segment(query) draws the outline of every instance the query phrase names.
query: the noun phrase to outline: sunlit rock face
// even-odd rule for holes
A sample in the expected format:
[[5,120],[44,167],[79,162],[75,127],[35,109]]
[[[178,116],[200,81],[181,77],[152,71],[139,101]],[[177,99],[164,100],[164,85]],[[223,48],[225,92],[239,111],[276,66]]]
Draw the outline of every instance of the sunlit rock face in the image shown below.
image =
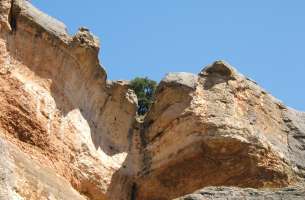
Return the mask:
[[279,189],[275,190],[260,190],[248,188],[243,189],[239,188],[231,187],[232,188],[226,187],[210,187],[197,191],[193,194],[187,195],[183,197],[174,200],[235,200],[239,199],[254,200],[284,200],[282,199],[289,200],[303,200],[305,195],[305,189],[301,187]]
[[[118,82],[106,83],[106,73],[99,63],[98,58],[99,45],[97,40],[86,28],[81,28],[77,34],[72,37],[68,35],[64,24],[42,13],[25,1],[1,1],[0,76],[0,134],[2,140],[7,140],[10,145],[7,154],[13,156],[11,149],[19,153],[23,152],[26,160],[19,160],[20,156],[15,158],[11,162],[12,168],[6,169],[14,171],[15,181],[9,185],[15,194],[28,199],[47,199],[50,194],[56,199],[77,199],[59,196],[62,192],[52,191],[48,186],[49,180],[45,179],[39,175],[27,176],[28,161],[32,159],[35,166],[41,168],[39,173],[50,178],[58,176],[63,177],[56,182],[58,189],[62,186],[61,180],[65,180],[69,183],[81,194],[93,199],[107,199],[109,187],[112,183],[112,175],[121,168],[126,159],[129,146],[129,133],[133,123],[136,110],[136,97],[124,82]],[[40,166],[47,166],[50,170],[44,171],[45,167]],[[26,172],[19,173],[22,169]]]
[[[305,160],[304,147],[304,114],[289,109],[262,89],[254,82],[240,74],[228,64],[222,61],[218,61],[203,69],[198,76],[185,73],[169,73],[161,82],[156,97],[156,101],[146,119],[143,132],[143,163],[142,170],[138,178],[138,199],[172,199],[207,186],[231,186],[261,188],[275,188],[293,185],[299,182],[299,173],[303,174]],[[291,122],[298,124],[291,126]]]
[[[298,196],[304,198],[305,156],[305,114],[286,107],[252,81],[240,74],[232,67],[224,61],[218,61],[206,67],[197,75],[183,72],[179,73],[169,73],[159,84],[154,104],[142,124],[136,120],[137,99],[133,91],[129,89],[128,81],[107,81],[107,74],[98,61],[99,40],[83,27],[73,36],[68,35],[64,24],[39,11],[25,0],[0,0],[0,199],[51,200],[57,199],[124,200],[168,200],[177,198],[186,199],[215,199],[224,199],[241,195],[250,200],[251,192],[256,192],[260,198],[264,195],[276,199],[283,194],[287,199]],[[243,189],[248,187],[257,189]]]

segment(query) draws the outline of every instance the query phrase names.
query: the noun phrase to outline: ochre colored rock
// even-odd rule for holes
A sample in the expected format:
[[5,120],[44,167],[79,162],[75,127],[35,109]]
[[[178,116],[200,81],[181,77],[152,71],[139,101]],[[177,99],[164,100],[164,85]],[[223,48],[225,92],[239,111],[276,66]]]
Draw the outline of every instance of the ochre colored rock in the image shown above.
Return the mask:
[[[156,97],[156,101],[144,122],[143,139],[143,163],[141,172],[138,178],[138,199],[152,200],[157,199],[163,200],[175,198],[207,186],[231,186],[261,188],[277,188],[293,185],[299,182],[299,175],[304,168],[304,138],[305,134],[303,113],[295,114],[293,118],[289,113],[296,112],[286,107],[254,83],[238,73],[234,68],[222,61],[217,61],[205,68],[197,77],[193,76],[192,81],[182,73],[173,75],[169,74],[160,84]],[[289,123],[293,121],[303,127],[296,128]],[[189,82],[197,82],[190,87]]]
[[[57,195],[57,191],[49,188],[60,187],[65,184],[72,190],[72,185],[81,194],[95,200],[107,199],[109,187],[112,183],[112,176],[123,166],[129,150],[128,142],[130,138],[129,134],[133,124],[137,106],[135,95],[124,82],[106,83],[106,73],[99,63],[98,56],[99,46],[98,41],[88,30],[83,28],[73,37],[68,35],[63,24],[39,11],[27,2],[14,0],[11,10],[14,20],[14,26],[9,29],[1,29],[0,48],[0,137],[10,142],[13,149],[21,151],[31,159],[44,167],[52,168],[52,174],[48,175],[43,170],[39,173],[50,178],[58,176],[62,178],[54,181],[56,185],[41,189],[41,186],[50,184],[48,179],[40,178],[40,175],[27,176],[27,169],[29,165],[23,164],[24,160],[18,160],[21,156],[12,161],[11,168],[7,166],[8,170],[26,171],[17,175],[15,179],[25,180],[20,183],[13,182],[10,189],[25,199],[47,199],[50,194],[56,199],[68,199]],[[1,12],[2,20],[7,13]],[[1,11],[6,10],[2,6]],[[26,187],[22,182],[27,183]]]
[[252,197],[278,199],[282,197],[289,199],[304,199],[305,155],[305,114],[288,108],[224,61],[217,61],[203,69],[198,75],[183,72],[179,73],[169,73],[161,82],[158,87],[154,104],[142,123],[136,119],[137,99],[133,91],[129,89],[129,81],[107,81],[107,74],[98,61],[99,41],[87,28],[80,28],[74,37],[69,35],[64,24],[38,10],[25,0],[0,0],[0,199],[51,200],[89,199],[94,200],[168,200],[177,198],[186,199],[223,199],[243,196],[246,200]]

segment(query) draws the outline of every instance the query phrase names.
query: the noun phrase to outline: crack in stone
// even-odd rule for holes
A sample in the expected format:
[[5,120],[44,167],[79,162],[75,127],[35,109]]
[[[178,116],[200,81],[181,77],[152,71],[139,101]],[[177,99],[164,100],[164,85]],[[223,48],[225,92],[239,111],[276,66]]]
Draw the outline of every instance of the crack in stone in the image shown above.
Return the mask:
[[15,2],[15,0],[11,0],[11,5],[8,17],[9,22],[11,30],[13,31],[11,32],[16,32],[17,28],[17,15],[18,15],[15,10],[14,8]]

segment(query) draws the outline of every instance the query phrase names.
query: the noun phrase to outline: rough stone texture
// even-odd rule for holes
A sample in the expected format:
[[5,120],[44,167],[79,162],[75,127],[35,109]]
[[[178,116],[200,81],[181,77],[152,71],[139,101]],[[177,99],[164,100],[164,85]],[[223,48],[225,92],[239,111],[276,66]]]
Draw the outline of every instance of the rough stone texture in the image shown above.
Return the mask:
[[[137,100],[135,94],[129,88],[128,81],[107,81],[107,74],[98,61],[99,41],[87,28],[80,28],[74,37],[67,34],[65,25],[41,12],[25,0],[0,0],[0,199],[49,199],[132,200],[168,200],[189,194],[199,189],[211,186],[228,186],[232,188],[207,188],[183,199],[232,199],[247,198],[253,194],[258,198],[283,199],[304,199],[304,189],[305,167],[305,114],[286,107],[252,81],[237,72],[234,68],[224,61],[217,61],[203,69],[198,75],[183,72],[179,73],[170,73],[159,83],[155,102],[142,124],[136,121]],[[250,187],[255,189],[242,189]]]
[[169,75],[165,82],[161,82],[156,97],[156,101],[145,120],[142,132],[143,156],[143,164],[138,177],[138,186],[137,199],[157,199],[162,200],[175,198],[207,186],[231,186],[261,188],[277,188],[297,184],[303,175],[304,155],[303,141],[304,129],[303,114],[294,112],[260,88],[257,84],[240,74],[228,64],[223,61],[217,61],[201,71],[193,88],[189,86],[189,77],[184,78],[184,74]]
[[184,87],[192,89],[195,89],[196,87],[198,77],[195,75],[191,73],[181,72],[177,73],[170,73],[161,81],[162,85],[160,86],[167,87],[171,86],[178,87]]
[[4,30],[8,31],[12,30],[10,29],[10,25],[9,23],[11,20],[10,16],[11,6],[11,0],[1,0],[0,3],[0,30]]
[[[106,83],[106,72],[100,65],[98,59],[99,44],[97,39],[85,28],[81,28],[77,34],[72,37],[68,35],[63,24],[39,11],[27,2],[20,0],[15,0],[11,6],[8,1],[1,1],[1,20],[8,19],[6,10],[10,10],[11,21],[6,22],[10,25],[10,29],[0,29],[0,139],[9,141],[26,154],[30,155],[30,159],[46,167],[53,169],[53,173],[63,178],[55,182],[59,182],[64,178],[67,182],[56,183],[54,190],[50,186],[43,189],[55,197],[53,199],[75,199],[62,197],[55,198],[56,193],[62,185],[69,183],[78,191],[91,199],[110,199],[109,187],[114,184],[113,176],[123,166],[129,150],[130,130],[133,126],[136,109],[136,99],[134,94],[123,82]],[[27,193],[34,195],[35,191],[40,191],[40,184],[36,184],[40,176],[48,176],[47,171],[41,171],[41,174],[31,176],[27,181],[32,187],[26,190],[21,183],[11,190],[22,191],[21,197],[28,199]],[[16,165],[23,162],[18,156],[12,165],[21,171],[23,166],[25,175],[33,172],[27,171],[29,166]],[[38,194],[30,199],[39,199],[44,197]],[[46,180],[45,185],[50,181]],[[2,184],[7,184],[5,180]]]
[[[12,0],[13,4],[14,4],[10,14],[11,16],[10,25],[12,26],[11,29],[17,29],[18,27],[18,20],[26,19],[27,23],[31,24],[36,27],[39,26],[47,32],[52,35],[64,39],[64,38],[68,39],[68,35],[66,25],[54,18],[49,16],[46,14],[40,11],[34,7],[28,2],[23,0]],[[21,19],[16,19],[19,18]]]
[[187,196],[175,199],[176,200],[303,200],[305,196],[305,188],[283,188],[285,189],[271,191],[265,190],[267,191],[252,189],[231,188],[223,187],[214,187],[206,188],[195,193]]
[[30,155],[26,154],[19,150],[17,146],[9,143],[0,138],[0,200],[17,200],[21,199],[32,200],[43,200],[66,199],[85,200],[85,197],[81,195],[70,186],[69,182],[63,178],[57,175],[55,171],[47,166],[43,165],[36,161],[31,158]]
[[303,176],[305,175],[305,159],[304,161],[305,155],[305,113],[297,111],[293,109],[289,109],[284,111],[284,121],[286,122],[287,126],[288,129],[286,131],[288,135],[288,140],[290,155],[294,165],[296,165],[298,170],[300,171],[300,175]]

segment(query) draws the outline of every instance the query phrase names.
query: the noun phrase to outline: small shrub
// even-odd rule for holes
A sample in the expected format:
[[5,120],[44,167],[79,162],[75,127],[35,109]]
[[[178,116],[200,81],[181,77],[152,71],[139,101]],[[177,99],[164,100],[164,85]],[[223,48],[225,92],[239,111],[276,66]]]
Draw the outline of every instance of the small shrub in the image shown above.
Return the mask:
[[157,85],[156,81],[146,78],[148,77],[143,78],[139,77],[137,77],[131,81],[130,86],[135,92],[136,96],[137,94],[138,102],[138,115],[144,115],[147,113],[151,106],[154,100],[154,96],[156,89]]

